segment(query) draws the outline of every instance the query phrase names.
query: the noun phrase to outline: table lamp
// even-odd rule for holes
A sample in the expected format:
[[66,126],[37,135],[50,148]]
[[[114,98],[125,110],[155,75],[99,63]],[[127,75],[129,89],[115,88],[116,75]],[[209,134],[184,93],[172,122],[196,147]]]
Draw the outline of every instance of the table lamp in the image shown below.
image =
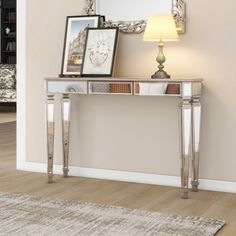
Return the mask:
[[145,31],[144,36],[144,41],[155,41],[159,42],[159,52],[157,57],[156,60],[159,65],[158,66],[159,70],[155,72],[155,74],[151,76],[154,79],[165,79],[170,78],[170,74],[169,76],[164,70],[164,65],[163,65],[166,59],[164,54],[163,51],[164,44],[162,43],[165,41],[176,41],[179,39],[175,22],[173,16],[170,14],[154,14],[149,17]]

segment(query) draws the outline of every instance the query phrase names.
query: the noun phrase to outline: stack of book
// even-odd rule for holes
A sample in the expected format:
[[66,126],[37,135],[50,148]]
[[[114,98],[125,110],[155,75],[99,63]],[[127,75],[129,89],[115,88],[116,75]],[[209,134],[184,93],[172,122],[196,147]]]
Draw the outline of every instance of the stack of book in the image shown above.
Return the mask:
[[8,42],[7,44],[6,51],[9,51],[12,52],[10,51],[15,52],[16,50],[16,42]]
[[16,64],[16,56],[8,56],[7,61],[8,64]]
[[16,21],[16,12],[9,12],[8,15],[8,20],[11,21]]

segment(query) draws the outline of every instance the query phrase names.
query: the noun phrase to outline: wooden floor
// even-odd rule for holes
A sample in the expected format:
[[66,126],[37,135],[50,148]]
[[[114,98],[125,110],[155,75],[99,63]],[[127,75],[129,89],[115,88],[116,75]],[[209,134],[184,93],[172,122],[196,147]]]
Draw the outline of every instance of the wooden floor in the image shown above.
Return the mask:
[[0,123],[3,123],[16,121],[16,114],[15,110],[10,111],[6,110],[2,110],[0,107]]
[[66,199],[74,201],[83,201],[104,204],[111,204],[125,207],[134,208],[184,215],[189,215],[209,217],[225,220],[228,224],[216,235],[236,236],[236,194],[201,191],[197,193],[191,193],[190,199],[186,200],[180,199],[179,189],[168,187],[164,187],[149,185],[120,182],[81,178],[75,177],[63,178],[56,175],[54,184],[47,184],[47,177],[43,174],[24,172],[15,170],[15,157],[16,159],[15,147],[16,143],[15,138],[15,123],[8,123],[4,124],[0,124],[0,191],[51,197],[56,198]]

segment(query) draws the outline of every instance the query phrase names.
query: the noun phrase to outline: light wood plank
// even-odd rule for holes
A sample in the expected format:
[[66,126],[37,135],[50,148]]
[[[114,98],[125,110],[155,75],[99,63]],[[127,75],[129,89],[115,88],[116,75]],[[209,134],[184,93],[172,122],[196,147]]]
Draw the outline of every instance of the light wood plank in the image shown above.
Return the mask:
[[216,218],[228,221],[227,225],[219,232],[219,236],[223,235],[232,236],[236,236],[236,194],[202,191],[190,194],[190,199],[184,200],[180,198],[179,188],[175,188],[141,184],[102,180],[73,177],[63,178],[60,176],[55,176],[55,184],[47,184],[47,176],[44,174],[19,171],[15,171],[15,160],[16,156],[15,151],[16,147],[15,136],[16,123],[8,123],[6,124],[0,124],[0,191],[5,192],[9,192],[64,199],[75,201],[92,202],[100,204],[111,204],[125,207],[136,208],[173,214],[189,215]]

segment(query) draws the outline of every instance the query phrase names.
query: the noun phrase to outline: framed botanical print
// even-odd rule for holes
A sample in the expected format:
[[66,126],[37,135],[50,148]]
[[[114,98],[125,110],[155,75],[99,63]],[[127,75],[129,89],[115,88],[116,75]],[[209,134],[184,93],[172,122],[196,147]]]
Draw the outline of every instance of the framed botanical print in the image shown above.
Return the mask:
[[66,76],[79,76],[81,71],[81,67],[83,59],[84,49],[86,40],[87,30],[88,28],[93,27],[99,27],[100,23],[100,16],[96,15],[92,16],[68,16],[67,19],[66,24],[65,37],[63,55],[61,74],[61,75]]
[[113,68],[116,51],[117,46],[118,32],[119,32],[118,28],[106,28],[102,29],[94,28],[90,28],[87,32],[87,37],[85,47],[81,72],[81,76],[92,77],[111,77],[113,73]]

